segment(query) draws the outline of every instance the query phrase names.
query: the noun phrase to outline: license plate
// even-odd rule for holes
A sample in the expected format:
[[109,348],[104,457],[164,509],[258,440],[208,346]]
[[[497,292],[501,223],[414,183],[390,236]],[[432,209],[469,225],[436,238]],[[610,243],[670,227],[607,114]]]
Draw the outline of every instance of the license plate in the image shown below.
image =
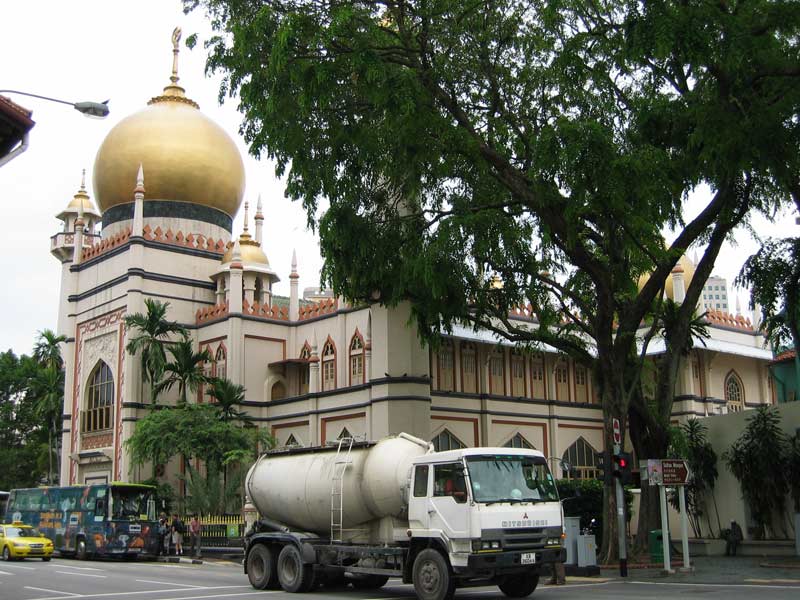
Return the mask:
[[520,564],[534,564],[536,561],[536,557],[535,553],[522,553],[520,557]]

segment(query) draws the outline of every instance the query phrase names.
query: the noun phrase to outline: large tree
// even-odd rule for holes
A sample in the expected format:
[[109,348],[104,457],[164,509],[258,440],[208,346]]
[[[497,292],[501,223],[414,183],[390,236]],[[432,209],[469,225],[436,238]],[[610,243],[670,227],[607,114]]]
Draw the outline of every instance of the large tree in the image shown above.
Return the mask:
[[[184,0],[188,11],[202,4],[220,35],[209,41],[209,68],[224,73],[221,96],[238,94],[244,134],[254,155],[268,154],[287,178],[287,195],[304,203],[311,223],[319,226],[324,259],[323,279],[348,298],[392,304],[410,299],[421,334],[430,338],[463,321],[526,345],[548,344],[593,366],[603,408],[607,447],[611,446],[611,418],[625,420],[631,398],[639,388],[637,336],[642,321],[651,317],[675,262],[692,244],[710,242],[697,276],[710,273],[720,243],[751,208],[764,208],[784,197],[798,169],[798,29],[800,14],[790,1],[723,2],[523,1],[406,0],[318,2],[311,0]],[[616,557],[615,500],[608,493],[602,559]],[[703,183],[711,190],[699,211],[684,222],[684,200]],[[687,306],[675,331],[675,353],[681,353],[694,307]],[[514,307],[527,306],[537,318],[526,324],[508,317]],[[660,233],[667,225],[677,232],[672,243],[665,247]],[[650,273],[646,285],[636,286],[641,274]],[[663,385],[675,385],[668,371]],[[504,285],[491,285],[496,274]]]
[[207,348],[195,353],[192,341],[188,339],[184,339],[168,346],[167,350],[172,358],[163,367],[164,378],[156,384],[154,390],[157,395],[169,390],[177,383],[179,395],[179,405],[187,405],[187,392],[195,392],[199,386],[209,382],[210,378],[204,373],[204,363],[211,362],[213,358]]

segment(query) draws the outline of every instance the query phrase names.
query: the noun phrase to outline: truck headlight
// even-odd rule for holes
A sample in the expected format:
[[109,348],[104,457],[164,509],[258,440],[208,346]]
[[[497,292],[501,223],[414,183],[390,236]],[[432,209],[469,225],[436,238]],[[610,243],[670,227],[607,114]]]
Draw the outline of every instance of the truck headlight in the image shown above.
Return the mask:
[[554,545],[560,545],[561,541],[560,537],[556,538],[548,538],[546,542],[546,544],[551,546]]

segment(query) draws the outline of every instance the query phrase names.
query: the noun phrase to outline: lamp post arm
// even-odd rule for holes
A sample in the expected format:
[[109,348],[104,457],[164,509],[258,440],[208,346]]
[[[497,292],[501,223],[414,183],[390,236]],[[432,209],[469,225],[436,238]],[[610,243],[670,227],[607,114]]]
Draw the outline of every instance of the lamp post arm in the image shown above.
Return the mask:
[[14,90],[0,90],[0,93],[11,93],[20,95],[27,96],[50,101],[65,104],[73,107],[75,103],[41,95],[25,92]]

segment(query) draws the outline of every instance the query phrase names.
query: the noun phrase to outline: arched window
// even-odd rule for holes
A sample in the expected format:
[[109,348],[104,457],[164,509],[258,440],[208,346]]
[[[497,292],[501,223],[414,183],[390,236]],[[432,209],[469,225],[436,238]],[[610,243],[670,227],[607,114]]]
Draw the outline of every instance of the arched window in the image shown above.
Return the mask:
[[263,285],[262,281],[260,277],[256,277],[255,281],[254,292],[254,302],[261,304],[263,295]]
[[448,341],[443,341],[438,352],[438,389],[442,391],[454,391],[454,351],[452,342]]
[[105,362],[100,361],[95,368],[89,378],[86,396],[86,408],[82,416],[82,432],[86,433],[107,430],[112,428],[112,420],[114,400],[114,385],[112,372]]
[[518,448],[535,449],[535,447],[525,438],[519,433],[517,433],[502,446],[512,448]]
[[[307,394],[309,389],[310,373],[310,369],[308,364],[301,364],[300,367],[299,379],[300,395]],[[299,358],[308,361],[311,357],[311,349],[307,341],[301,349]]]
[[226,351],[224,346],[220,344],[215,355],[215,376],[220,379],[225,379],[227,375]]
[[272,385],[270,397],[271,396],[270,400],[278,400],[282,399],[286,397],[286,388],[283,382],[277,381]]
[[329,337],[328,339],[323,347],[322,356],[322,390],[324,391],[336,389],[336,354],[335,347],[331,339]]
[[726,377],[724,386],[727,408],[729,413],[742,412],[745,402],[743,385],[738,375],[732,370]]
[[464,448],[467,446],[448,430],[445,429],[432,440],[434,447],[437,452]]
[[599,476],[598,461],[596,454],[597,452],[583,437],[579,437],[566,451],[561,458],[570,465],[570,469],[564,472],[564,477],[571,479],[593,479]]
[[463,343],[461,346],[461,356],[462,392],[471,393],[477,393],[478,389],[477,364],[476,347],[474,343]]
[[365,378],[364,343],[363,339],[357,330],[351,340],[349,349],[350,357],[350,385],[355,385],[365,383]]

